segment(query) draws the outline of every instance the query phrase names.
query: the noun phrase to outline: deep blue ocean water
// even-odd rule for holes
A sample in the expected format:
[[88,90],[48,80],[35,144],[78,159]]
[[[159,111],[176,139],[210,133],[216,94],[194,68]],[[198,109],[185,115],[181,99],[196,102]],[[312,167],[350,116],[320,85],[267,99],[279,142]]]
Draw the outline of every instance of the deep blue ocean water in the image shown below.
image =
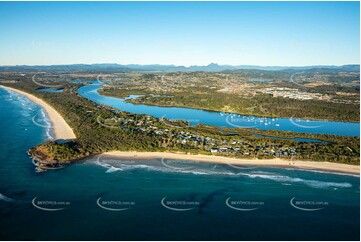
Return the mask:
[[330,134],[350,136],[360,136],[360,123],[341,122],[314,120],[305,120],[294,118],[272,118],[249,116],[237,115],[237,114],[213,112],[203,110],[186,108],[153,106],[138,104],[134,104],[127,102],[122,98],[111,97],[101,95],[96,91],[101,87],[99,82],[94,82],[94,85],[87,85],[78,89],[78,93],[82,96],[92,101],[102,104],[107,105],[120,110],[140,114],[148,114],[160,118],[166,118],[172,120],[179,120],[179,119],[188,121],[191,125],[202,124],[224,127],[235,128],[254,128],[264,130],[277,130],[297,132],[319,134]]
[[359,240],[360,227],[360,186],[359,177],[345,175],[285,169],[230,166],[168,160],[164,159],[144,160],[122,160],[104,156],[98,157],[57,170],[37,174],[32,163],[26,152],[31,147],[51,138],[47,128],[33,124],[33,119],[47,123],[41,108],[23,97],[0,88],[0,122],[2,129],[0,143],[0,239],[5,240],[254,240]]

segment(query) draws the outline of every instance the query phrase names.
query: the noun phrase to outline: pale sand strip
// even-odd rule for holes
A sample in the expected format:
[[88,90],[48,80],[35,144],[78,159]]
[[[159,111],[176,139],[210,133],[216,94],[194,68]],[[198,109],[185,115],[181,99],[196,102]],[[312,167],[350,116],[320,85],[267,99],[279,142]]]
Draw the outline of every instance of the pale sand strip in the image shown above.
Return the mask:
[[112,151],[110,152],[103,153],[103,155],[117,157],[125,159],[152,159],[159,158],[179,160],[186,160],[204,162],[224,164],[238,165],[251,166],[263,166],[274,167],[293,168],[314,170],[344,173],[360,175],[360,166],[326,162],[303,161],[295,160],[285,160],[277,158],[273,159],[266,160],[256,159],[241,159],[218,156],[206,155],[190,155],[178,153],[152,152],[132,152]]
[[[360,166],[325,162],[304,161],[294,160],[285,160],[277,158],[268,160],[252,159],[239,159],[219,156],[205,155],[190,155],[179,153],[153,152],[131,152],[113,151],[104,153],[106,155],[118,157],[126,159],[134,158],[137,159],[144,159],[161,158],[179,160],[186,160],[204,162],[226,164],[236,165],[253,166],[283,167],[315,170],[356,174],[360,174]],[[41,99],[20,90],[0,85],[0,87],[10,90],[25,96],[45,109],[52,124],[53,131],[56,139],[74,139],[76,137],[73,131],[70,127],[56,110]]]
[[35,103],[41,106],[45,111],[46,112],[51,123],[52,130],[56,139],[75,139],[76,137],[73,131],[58,112],[44,101],[43,100],[23,91],[13,88],[1,85],[0,86],[0,87],[17,93],[25,96],[30,100]]

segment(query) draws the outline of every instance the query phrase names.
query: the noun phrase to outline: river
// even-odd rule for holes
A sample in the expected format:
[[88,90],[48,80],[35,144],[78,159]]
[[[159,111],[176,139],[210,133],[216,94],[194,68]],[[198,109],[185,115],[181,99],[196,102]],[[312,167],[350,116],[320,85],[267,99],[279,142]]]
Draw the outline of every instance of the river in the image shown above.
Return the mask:
[[100,95],[97,91],[102,86],[98,84],[82,86],[78,89],[78,93],[82,96],[97,103],[105,105],[124,111],[140,114],[147,114],[159,118],[165,118],[173,120],[183,120],[188,121],[191,125],[202,124],[211,125],[220,127],[239,128],[255,128],[263,130],[274,130],[298,132],[317,134],[329,134],[349,136],[360,136],[360,123],[313,120],[306,120],[294,118],[273,118],[249,116],[234,114],[208,111],[188,108],[170,107],[164,107],[127,103],[124,98],[119,98]]

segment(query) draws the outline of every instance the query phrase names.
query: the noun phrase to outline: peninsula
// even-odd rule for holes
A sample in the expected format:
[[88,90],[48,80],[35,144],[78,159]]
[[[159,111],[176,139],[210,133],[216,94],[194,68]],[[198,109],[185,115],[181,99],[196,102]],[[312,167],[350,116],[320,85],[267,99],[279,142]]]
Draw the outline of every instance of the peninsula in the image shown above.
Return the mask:
[[[76,84],[62,83],[65,92],[59,93],[49,93],[36,91],[41,87],[27,79],[21,82],[2,85],[2,87],[26,96],[32,101],[42,106],[51,120],[53,131],[57,140],[67,140],[67,142],[48,141],[29,150],[29,154],[37,160],[39,170],[44,171],[48,168],[60,166],[96,155],[102,154],[126,158],[165,158],[197,161],[204,162],[252,166],[289,167],[355,174],[359,174],[359,137],[348,137],[332,135],[316,135],[299,133],[236,128],[219,131],[216,127],[200,125],[191,127],[183,124],[184,122],[153,118],[148,115],[139,115],[122,112],[89,101],[77,94],[77,89],[84,84]],[[293,141],[290,137],[308,138],[324,140],[320,143],[308,143]],[[194,137],[191,143],[177,141],[178,133],[180,138],[184,136]],[[269,137],[284,137],[284,140],[274,139]],[[272,149],[274,153],[267,152]],[[259,136],[254,136],[256,132]],[[221,148],[227,146],[231,148]],[[335,151],[330,153],[330,149]],[[127,120],[125,124],[123,120]]]

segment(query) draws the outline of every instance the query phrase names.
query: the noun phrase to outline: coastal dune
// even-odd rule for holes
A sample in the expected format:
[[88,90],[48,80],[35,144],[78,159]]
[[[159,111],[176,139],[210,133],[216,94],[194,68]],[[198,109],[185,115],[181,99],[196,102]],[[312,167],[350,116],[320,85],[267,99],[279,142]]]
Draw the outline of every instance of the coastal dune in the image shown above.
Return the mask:
[[[152,152],[141,152],[133,151],[129,152],[119,151],[113,151],[109,152],[103,153],[104,156],[108,156],[126,159],[152,159],[159,158],[179,160],[183,160],[213,163],[244,166],[254,166],[289,168],[324,171],[331,172],[337,172],[360,175],[360,167],[361,166],[327,162],[304,161],[296,160],[287,160],[278,158],[261,160],[263,159],[244,159],[210,155],[190,155],[182,153]],[[73,131],[60,114],[51,106],[41,99],[23,91],[9,87],[0,85],[0,87],[17,93],[25,96],[42,107],[46,112],[52,124],[52,129],[56,139],[75,139],[76,137]]]
[[35,103],[41,106],[45,111],[46,112],[51,123],[51,126],[54,136],[55,139],[75,139],[76,137],[73,131],[70,126],[66,123],[62,116],[52,107],[44,101],[41,99],[23,91],[13,88],[1,85],[0,86],[0,87],[17,93],[25,96],[30,100]]
[[262,159],[242,159],[219,156],[205,155],[192,155],[176,153],[154,152],[132,152],[110,151],[102,154],[106,156],[121,158],[126,159],[154,159],[159,158],[179,160],[187,160],[192,161],[225,164],[236,166],[258,166],[269,167],[292,168],[310,170],[315,170],[331,172],[337,172],[344,173],[360,175],[360,166],[336,163],[326,162],[305,161],[295,160],[286,160],[278,158],[261,160]]

